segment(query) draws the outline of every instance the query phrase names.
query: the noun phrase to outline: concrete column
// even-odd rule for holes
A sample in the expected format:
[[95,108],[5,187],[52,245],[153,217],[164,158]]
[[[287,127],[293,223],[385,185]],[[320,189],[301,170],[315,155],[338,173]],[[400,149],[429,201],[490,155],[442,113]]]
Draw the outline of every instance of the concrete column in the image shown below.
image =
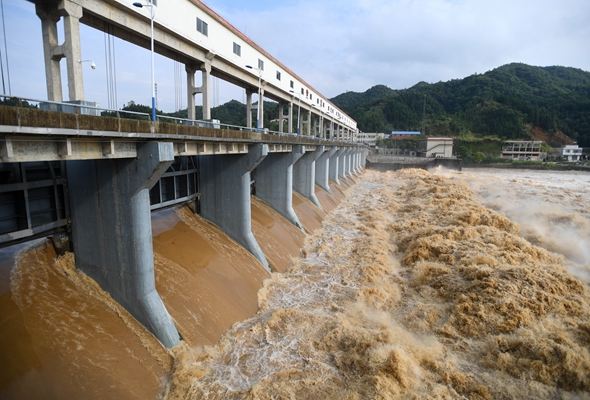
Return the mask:
[[252,128],[252,111],[253,107],[252,102],[252,91],[246,89],[246,95],[247,101],[246,99],[247,116],[247,120],[246,125],[248,128]]
[[337,147],[332,148],[335,149],[334,153],[331,155],[329,163],[329,179],[336,183],[336,184],[340,185],[339,176],[339,161],[342,148],[338,149]]
[[210,84],[211,62],[208,60],[201,65],[200,69],[202,73],[202,83],[201,87],[195,88],[195,93],[202,93],[202,101],[203,119],[207,120],[211,119],[210,92]]
[[365,149],[363,148],[361,149],[360,150],[358,156],[358,169],[359,173],[362,171],[363,167],[363,155],[365,151]]
[[187,74],[187,112],[189,120],[196,120],[195,101],[195,95],[198,91],[199,88],[195,87],[195,74],[198,68],[194,65],[185,64],[185,70]]
[[350,161],[350,172],[351,176],[356,176],[357,174],[356,163],[357,153],[357,149],[355,148],[351,148]]
[[315,178],[315,182],[321,187],[330,193],[332,193],[329,184],[330,160],[332,156],[336,153],[337,149],[336,147],[331,147],[330,149],[325,151],[316,161],[315,168],[316,166]]
[[361,166],[364,168],[366,168],[366,159],[368,154],[368,150],[364,148],[361,157]]
[[338,151],[338,174],[339,178],[346,180],[347,180],[346,175],[346,167],[347,159],[346,155],[348,150],[348,147],[341,147]]
[[[42,23],[42,30],[48,98],[51,101],[63,101],[63,95],[61,83],[60,59],[66,58],[69,99],[71,101],[84,100],[83,78],[82,74],[81,55],[79,20],[82,16],[82,7],[78,4],[71,1],[62,0],[54,3],[42,3],[36,4],[36,12]],[[63,15],[63,21],[64,33],[64,43],[59,46],[58,41],[57,24]]]
[[248,154],[240,155],[213,155],[201,156],[200,161],[201,203],[201,216],[217,225],[220,229],[250,252],[260,261],[262,265],[270,271],[268,263],[264,255],[252,233],[251,226],[251,206],[250,191],[251,173],[256,167],[268,154],[268,144],[256,144],[249,146]]
[[337,130],[335,123],[334,124],[334,120],[332,117],[330,125],[330,133],[331,139],[335,139],[336,135],[336,128]]
[[313,137],[315,138],[319,136],[318,125],[318,120],[319,118],[314,119],[313,117],[313,113],[312,115],[310,111],[311,118],[313,122]]
[[352,163],[352,159],[351,155],[353,150],[352,146],[351,148],[350,146],[344,154],[345,160],[346,158],[345,170],[345,174],[351,177],[352,177],[352,169],[351,165]]
[[354,170],[357,175],[360,174],[360,156],[362,149],[356,149],[355,154],[355,161],[353,165],[354,166]]
[[293,167],[293,186],[296,191],[314,203],[321,209],[321,205],[315,194],[315,162],[325,151],[325,146],[316,146],[316,150],[312,152],[306,152]]
[[64,34],[65,40],[64,44],[68,78],[69,100],[71,101],[84,100],[84,92],[82,70],[82,65],[79,61],[81,60],[80,27],[79,20],[82,16],[82,7],[72,1],[65,0],[62,1],[64,13]]
[[284,106],[285,104],[281,102],[278,103],[279,119],[279,132],[282,133],[284,129],[283,128],[284,121],[285,117],[284,112]]
[[312,113],[310,109],[307,116],[307,136],[311,136],[311,129],[312,117]]
[[179,342],[178,332],[157,291],[155,285],[149,191],[174,160],[173,143],[146,142],[138,145],[137,159],[67,161],[66,165],[69,184],[69,195],[71,207],[73,245],[77,267],[93,279],[152,333],[169,349]]
[[38,3],[36,6],[36,14],[41,19],[46,78],[47,92],[48,101],[63,102],[61,78],[60,59],[66,56],[63,51],[63,47],[58,45],[58,34],[57,23],[61,18],[55,5]]
[[293,101],[290,101],[288,105],[288,113],[287,117],[288,121],[288,133],[293,133]]
[[255,182],[256,192],[256,196],[270,206],[276,211],[300,229],[303,230],[302,224],[293,209],[292,203],[293,189],[293,164],[303,156],[305,152],[305,146],[293,146],[293,151],[290,153],[269,153],[262,162],[257,166],[252,175]]

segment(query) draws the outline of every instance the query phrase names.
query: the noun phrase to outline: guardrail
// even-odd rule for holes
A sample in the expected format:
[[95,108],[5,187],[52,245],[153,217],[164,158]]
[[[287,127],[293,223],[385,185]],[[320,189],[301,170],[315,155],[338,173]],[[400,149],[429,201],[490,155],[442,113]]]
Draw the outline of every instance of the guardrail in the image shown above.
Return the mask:
[[[36,99],[0,94],[0,105],[3,105],[28,108],[37,108],[43,110],[95,116],[106,116],[120,118],[150,120],[151,114],[147,113],[132,111],[110,109],[98,106],[96,103],[83,101],[63,102]],[[178,124],[192,126],[252,132],[282,136],[294,137],[301,136],[296,133],[289,133],[273,131],[266,128],[258,130],[254,128],[221,123],[219,120],[193,120],[171,116],[156,114],[156,122]],[[354,138],[322,138],[322,140],[344,143],[355,143]]]

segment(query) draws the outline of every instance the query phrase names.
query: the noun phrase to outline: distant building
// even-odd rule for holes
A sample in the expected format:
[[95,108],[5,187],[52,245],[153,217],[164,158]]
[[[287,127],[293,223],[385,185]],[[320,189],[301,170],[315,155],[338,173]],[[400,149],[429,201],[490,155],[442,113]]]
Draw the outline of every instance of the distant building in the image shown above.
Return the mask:
[[363,143],[371,147],[375,147],[378,139],[384,139],[386,134],[382,133],[371,133],[359,132],[357,135],[357,142]]
[[547,153],[541,150],[543,141],[506,141],[502,151],[502,158],[508,158],[517,160],[544,161],[547,157]]
[[424,140],[420,141],[418,149],[418,155],[423,157],[453,158],[453,146],[454,138],[433,138],[431,137]]
[[573,162],[582,160],[582,153],[583,149],[579,147],[575,142],[574,144],[570,145],[565,145],[564,147],[560,148],[560,156],[567,159],[567,161]]

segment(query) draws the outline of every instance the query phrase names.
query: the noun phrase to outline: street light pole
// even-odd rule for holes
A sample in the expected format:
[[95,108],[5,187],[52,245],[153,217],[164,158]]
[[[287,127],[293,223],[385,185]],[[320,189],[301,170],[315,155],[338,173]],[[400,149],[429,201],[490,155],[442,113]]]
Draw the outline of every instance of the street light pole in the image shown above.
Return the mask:
[[155,11],[154,6],[151,0],[149,0],[149,4],[145,4],[138,2],[134,2],[133,5],[139,8],[148,7],[150,8],[151,24],[151,76],[152,98],[152,111],[151,120],[156,121],[155,95],[155,84],[154,61],[154,23]]
[[261,80],[263,72],[260,68],[256,68],[251,66],[252,65],[246,65],[246,68],[257,70],[259,75],[258,86],[258,93],[259,99],[258,97],[257,112],[257,118],[256,131],[259,132],[260,128],[260,119],[263,117],[260,115],[261,105]]

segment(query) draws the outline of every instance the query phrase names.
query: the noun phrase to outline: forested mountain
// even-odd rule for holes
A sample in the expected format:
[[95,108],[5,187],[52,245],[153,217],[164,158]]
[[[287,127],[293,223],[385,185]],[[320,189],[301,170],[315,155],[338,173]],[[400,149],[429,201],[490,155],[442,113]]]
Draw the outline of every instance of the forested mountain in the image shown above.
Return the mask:
[[461,79],[431,84],[421,82],[409,89],[393,90],[381,85],[375,86],[364,93],[346,92],[330,100],[357,121],[359,129],[366,132],[389,132],[393,130],[412,130],[421,131],[422,123],[425,115],[425,130],[428,135],[457,136],[468,134],[476,136],[494,136],[504,139],[522,139],[530,137],[533,128],[539,127],[549,132],[562,132],[585,147],[590,147],[590,73],[579,69],[566,67],[535,67],[522,64],[512,63],[482,74],[477,74]]

